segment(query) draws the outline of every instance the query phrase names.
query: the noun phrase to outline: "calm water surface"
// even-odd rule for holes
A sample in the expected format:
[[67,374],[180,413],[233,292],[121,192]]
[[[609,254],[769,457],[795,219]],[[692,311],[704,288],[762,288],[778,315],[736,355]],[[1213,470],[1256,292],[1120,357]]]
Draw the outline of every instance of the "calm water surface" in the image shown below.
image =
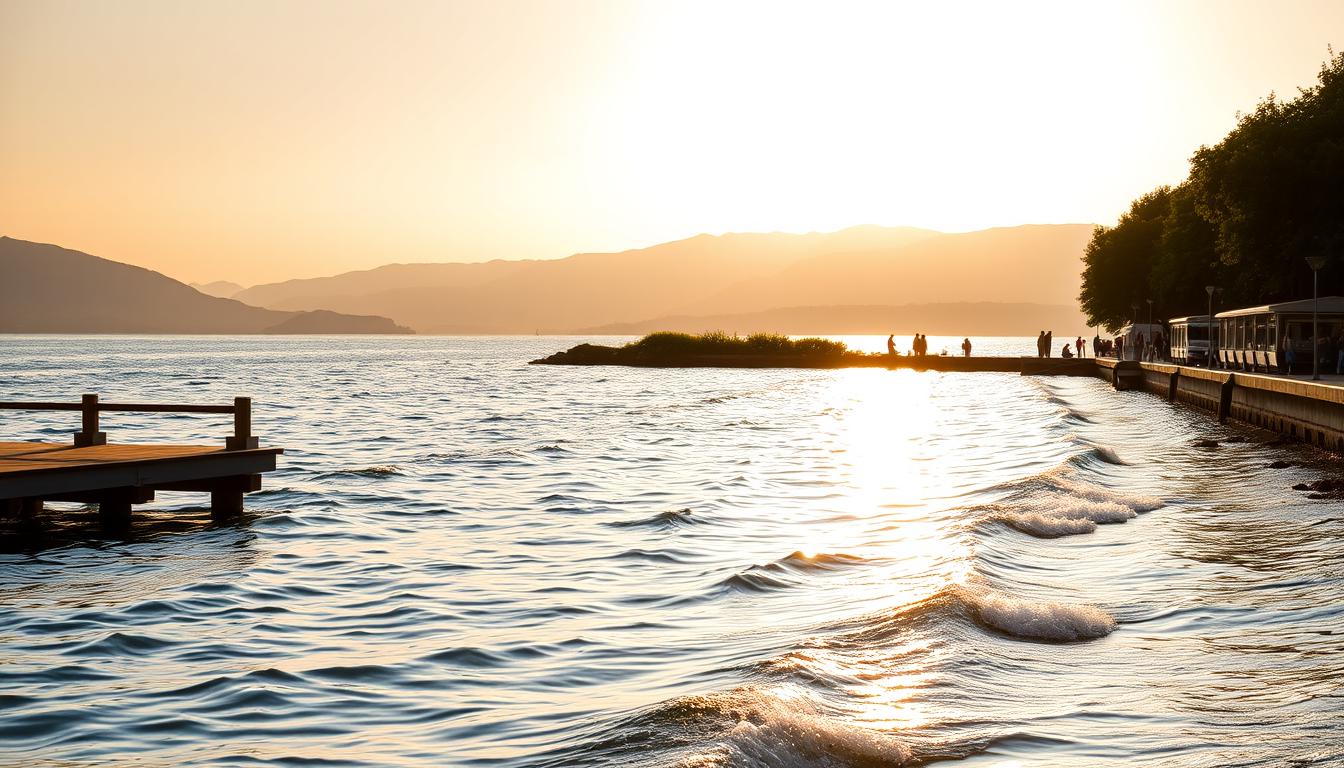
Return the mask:
[[[1289,486],[1332,471],[1332,460],[1139,393],[1113,393],[1100,380],[898,371],[655,370],[526,366],[525,362],[576,342],[557,338],[220,338],[6,337],[0,343],[0,399],[57,399],[97,390],[107,399],[208,402],[253,395],[256,433],[287,452],[240,522],[212,525],[199,497],[162,495],[123,537],[100,534],[88,509],[63,505],[40,542],[5,538],[0,573],[0,763],[15,765],[670,766],[1088,765],[1277,766],[1335,763],[1344,752],[1343,513],[1338,502],[1307,499]],[[223,441],[227,417],[105,414],[112,441]],[[2,415],[5,438],[67,440],[73,414]]]

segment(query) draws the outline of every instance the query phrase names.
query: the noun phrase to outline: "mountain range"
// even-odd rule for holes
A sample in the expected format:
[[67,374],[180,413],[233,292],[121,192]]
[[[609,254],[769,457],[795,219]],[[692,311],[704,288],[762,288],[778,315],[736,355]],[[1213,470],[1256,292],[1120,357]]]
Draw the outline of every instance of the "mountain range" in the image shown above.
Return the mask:
[[1085,328],[1077,303],[1081,254],[1092,232],[1092,224],[1024,225],[953,234],[909,227],[860,226],[828,233],[739,233],[700,236],[617,253],[583,253],[560,259],[395,264],[319,278],[293,280],[244,288],[225,281],[189,286],[149,270],[50,245],[0,237],[0,332],[219,333],[641,333],[654,330],[714,330],[841,334],[920,331],[933,334],[1032,335],[1041,328]]
[[[981,307],[977,312],[1013,325],[1013,334],[1045,328],[1039,307],[1058,320],[1048,327],[1086,327],[1077,307],[1081,255],[1093,224],[1025,225],[954,234],[916,228],[863,226],[827,233],[743,233],[704,235],[620,253],[587,253],[554,260],[500,260],[476,263],[391,264],[369,270],[255,286],[233,294],[241,302],[287,311],[327,310],[387,316],[422,333],[564,333],[597,329],[711,328],[759,315],[744,330],[823,332],[837,324],[825,319],[826,308],[848,308],[851,332],[888,333],[894,307],[939,305],[1002,304],[997,310]],[[932,333],[964,333],[953,312],[946,327],[919,326]],[[790,315],[785,328],[769,327],[786,308],[820,308]],[[854,307],[880,308],[869,322],[852,313]]]
[[357,316],[326,311],[284,311],[250,306],[239,301],[206,295],[187,285],[150,270],[51,245],[0,236],[0,333],[165,333],[194,334],[308,333],[410,333],[385,317]]

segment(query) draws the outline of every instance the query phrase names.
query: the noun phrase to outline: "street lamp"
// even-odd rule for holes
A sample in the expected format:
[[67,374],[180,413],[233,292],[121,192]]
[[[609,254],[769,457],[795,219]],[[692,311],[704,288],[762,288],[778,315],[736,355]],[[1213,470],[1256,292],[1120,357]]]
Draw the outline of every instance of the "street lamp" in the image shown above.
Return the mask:
[[1135,336],[1133,326],[1137,324],[1137,314],[1138,304],[1135,302],[1131,304],[1132,316],[1130,338],[1126,340],[1126,348],[1133,355],[1135,360],[1139,360],[1141,356],[1133,349],[1133,343]]
[[1153,347],[1152,359],[1156,359],[1158,350],[1157,351],[1156,342],[1152,329],[1152,313],[1153,299],[1147,299],[1148,309],[1148,314],[1147,333],[1149,340],[1149,345]]
[[1326,260],[1324,256],[1308,256],[1304,259],[1313,272],[1313,327],[1312,338],[1313,374],[1312,381],[1320,381],[1319,368],[1320,344],[1319,346],[1317,320],[1318,316],[1318,272],[1324,265]]
[[1207,317],[1208,349],[1206,361],[1206,368],[1211,369],[1214,367],[1214,347],[1213,338],[1214,319],[1212,311],[1212,300],[1217,287],[1211,284],[1204,287],[1208,296],[1208,313]]

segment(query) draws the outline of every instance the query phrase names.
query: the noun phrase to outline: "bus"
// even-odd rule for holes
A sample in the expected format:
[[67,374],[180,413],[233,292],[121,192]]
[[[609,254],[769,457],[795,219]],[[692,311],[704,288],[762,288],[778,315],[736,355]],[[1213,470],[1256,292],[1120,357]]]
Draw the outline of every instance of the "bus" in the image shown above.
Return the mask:
[[[1139,340],[1142,336],[1144,347],[1150,346],[1156,336],[1162,332],[1162,324],[1139,323],[1137,324],[1128,324],[1119,329],[1114,336],[1118,344],[1123,338],[1123,349],[1121,353],[1123,360],[1143,360],[1142,351],[1139,347]],[[1164,358],[1166,354],[1166,349],[1155,350],[1155,357]]]
[[[1327,296],[1315,301],[1311,299],[1277,303],[1216,313],[1218,339],[1217,356],[1224,367],[1239,370],[1277,372],[1310,372],[1312,368],[1312,351],[1315,346],[1323,357],[1330,344],[1323,342],[1344,332],[1344,296]],[[1314,307],[1317,312],[1317,325],[1322,343],[1312,344],[1312,320]],[[1324,360],[1321,370],[1333,370],[1335,361]],[[1286,352],[1292,348],[1294,360],[1290,370]]]
[[1207,314],[1169,319],[1168,323],[1169,329],[1171,359],[1174,363],[1201,366],[1208,366],[1210,359],[1209,353],[1211,348],[1216,350],[1218,334],[1215,326]]

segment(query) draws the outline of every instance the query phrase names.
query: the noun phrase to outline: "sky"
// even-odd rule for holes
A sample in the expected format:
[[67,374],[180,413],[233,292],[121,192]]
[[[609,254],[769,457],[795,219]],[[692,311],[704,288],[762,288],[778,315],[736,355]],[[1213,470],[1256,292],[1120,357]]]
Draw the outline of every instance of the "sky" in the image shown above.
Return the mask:
[[1194,149],[1217,141],[1271,91],[1290,96],[1313,83],[1330,45],[1344,45],[1344,2],[1161,1],[1157,2],[646,2],[251,0],[0,0],[0,234],[70,247],[191,281],[229,280],[246,285],[407,262],[563,257],[573,253],[637,248],[704,232],[832,230],[859,224],[909,225],[955,232],[1028,223],[1113,222],[1134,197],[1184,178]]

